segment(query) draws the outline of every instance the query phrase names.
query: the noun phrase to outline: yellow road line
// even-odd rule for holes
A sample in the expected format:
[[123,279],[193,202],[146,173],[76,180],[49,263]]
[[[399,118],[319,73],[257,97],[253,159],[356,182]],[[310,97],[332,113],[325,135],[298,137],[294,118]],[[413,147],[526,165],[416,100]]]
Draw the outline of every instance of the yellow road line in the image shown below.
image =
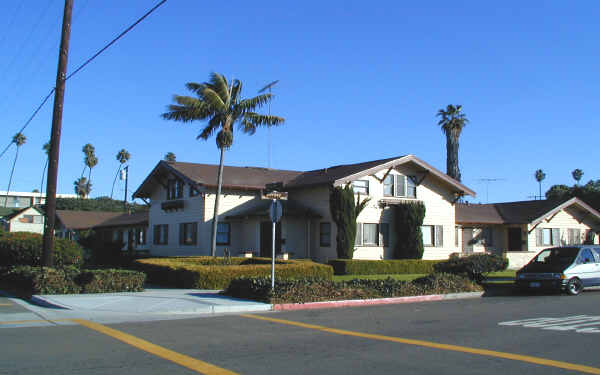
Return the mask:
[[159,346],[147,341],[117,330],[108,327],[100,324],[85,320],[79,319],[72,319],[72,321],[93,330],[104,334],[114,338],[127,344],[187,368],[206,375],[239,375],[236,373],[213,365]]
[[373,334],[363,333],[339,329],[287,320],[255,315],[243,314],[241,316],[248,318],[295,326],[327,332],[341,335],[352,336],[376,340],[393,342],[445,350],[446,350],[513,360],[547,366],[593,374],[600,375],[600,369],[588,366],[553,360],[530,356],[490,350],[473,348],[461,346],[444,344],[420,340],[402,338]]
[[0,303],[0,306],[12,306],[12,304],[8,303]]
[[71,319],[57,319],[55,320],[31,320],[11,321],[0,321],[0,325],[20,324],[33,323],[51,323],[65,321],[71,321]]

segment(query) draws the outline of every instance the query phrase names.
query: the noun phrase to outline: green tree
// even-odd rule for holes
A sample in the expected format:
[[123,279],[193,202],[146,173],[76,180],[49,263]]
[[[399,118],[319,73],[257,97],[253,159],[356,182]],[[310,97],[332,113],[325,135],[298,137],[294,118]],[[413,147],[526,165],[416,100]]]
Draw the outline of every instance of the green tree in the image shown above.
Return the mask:
[[8,197],[12,182],[12,180],[15,168],[19,153],[19,150],[22,145],[25,144],[27,139],[25,135],[19,132],[13,136],[12,141],[16,146],[16,151],[15,158],[13,162],[13,164],[10,175],[9,180],[7,191],[6,193],[4,206],[6,207],[7,205]]
[[82,177],[74,181],[74,188],[75,192],[80,198],[85,199],[90,193],[92,184],[88,181],[86,177]]
[[425,205],[421,202],[409,202],[395,205],[395,222],[397,239],[395,249],[395,257],[398,259],[422,259],[424,251],[423,238],[421,227],[426,213]]
[[445,110],[441,108],[436,115],[442,118],[438,123],[438,124],[446,136],[447,160],[447,174],[451,177],[461,182],[461,173],[460,173],[458,156],[459,150],[459,138],[463,129],[469,121],[461,110],[462,110],[462,105],[448,105]]
[[539,185],[539,198],[542,199],[541,188],[541,182],[545,179],[546,175],[543,171],[542,169],[539,169],[535,172],[534,176]]
[[[50,142],[46,142],[43,146],[43,149],[46,155],[46,158],[42,174],[42,177],[39,191],[43,193],[43,188],[44,180],[46,176],[46,170],[48,165],[49,159],[50,146]],[[40,201],[41,203],[41,198]]]
[[84,167],[83,169],[80,177],[83,177],[86,169],[87,167],[87,163],[86,158],[91,157],[89,156],[95,155],[95,148],[92,144],[88,143],[82,147],[82,151],[84,154]]
[[176,156],[173,152],[169,152],[164,156],[164,160],[170,162],[175,162],[176,160]]
[[229,83],[224,75],[212,73],[207,83],[187,83],[186,88],[194,93],[197,97],[175,95],[173,99],[175,103],[168,106],[168,111],[162,114],[162,118],[181,122],[206,121],[206,125],[196,138],[206,140],[216,132],[216,143],[220,153],[220,159],[217,176],[217,188],[212,226],[211,245],[211,255],[216,257],[216,237],[218,221],[219,199],[221,194],[223,173],[224,157],[225,150],[229,149],[233,142],[233,134],[235,124],[242,132],[253,135],[258,127],[266,126],[268,127],[282,124],[285,120],[279,116],[257,114],[255,110],[261,107],[272,99],[272,93],[265,93],[249,99],[242,99],[242,81],[235,79]]
[[122,167],[130,158],[130,154],[126,149],[122,149],[117,153],[116,158],[119,163],[118,169],[114,179],[113,182],[110,198],[112,199],[115,185],[117,177],[118,177]]
[[87,195],[88,197],[91,192],[91,176],[92,170],[98,163],[98,158],[94,155],[96,154],[92,154],[85,157],[85,163],[88,169],[88,174],[87,183],[90,185],[88,189],[87,188],[87,192],[86,197]]
[[572,171],[572,176],[575,181],[576,181],[576,185],[580,184],[579,183],[579,182],[583,176],[584,172],[580,169],[576,169]]
[[357,218],[364,209],[370,200],[370,197],[360,202],[360,195],[359,193],[355,203],[354,198],[354,192],[350,183],[343,187],[339,186],[330,188],[329,201],[330,210],[332,218],[336,225],[337,230],[336,241],[336,248],[338,259],[352,259],[355,245],[357,229]]

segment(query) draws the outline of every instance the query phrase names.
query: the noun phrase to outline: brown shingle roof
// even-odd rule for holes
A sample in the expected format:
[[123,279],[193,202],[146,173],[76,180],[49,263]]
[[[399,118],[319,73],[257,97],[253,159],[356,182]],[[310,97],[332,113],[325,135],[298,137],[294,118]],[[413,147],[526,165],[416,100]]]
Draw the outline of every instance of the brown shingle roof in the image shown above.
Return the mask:
[[124,214],[119,212],[88,211],[80,211],[58,210],[56,212],[57,217],[66,229],[77,230],[89,229],[99,225],[108,220]]
[[100,224],[95,227],[116,227],[125,226],[144,225],[148,225],[149,217],[149,211],[142,211],[129,214],[127,213],[123,213],[118,216],[111,218]]

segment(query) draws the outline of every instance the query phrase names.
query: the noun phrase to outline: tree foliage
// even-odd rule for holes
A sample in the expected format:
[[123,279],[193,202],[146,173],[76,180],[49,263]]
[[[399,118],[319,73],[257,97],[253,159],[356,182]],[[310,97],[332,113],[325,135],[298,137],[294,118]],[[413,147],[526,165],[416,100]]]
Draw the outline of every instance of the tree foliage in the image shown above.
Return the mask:
[[445,109],[440,109],[436,115],[441,118],[438,124],[446,136],[447,144],[447,174],[451,177],[461,182],[461,175],[459,167],[458,155],[459,151],[459,138],[462,131],[465,126],[469,122],[462,110],[462,105],[453,105],[449,104]]
[[570,187],[566,185],[554,185],[545,194],[547,199],[551,200],[564,201],[574,197],[578,198],[585,202],[595,209],[600,211],[600,179],[596,180],[591,180],[584,185],[580,185],[576,184]]
[[407,202],[395,206],[395,232],[397,237],[396,244],[394,251],[395,258],[402,259],[422,259],[424,251],[423,238],[421,228],[425,215],[425,205],[421,202]]
[[170,162],[176,162],[176,156],[173,152],[169,152],[164,156],[164,160]]
[[583,176],[584,172],[580,169],[578,168],[572,171],[572,176],[573,178],[576,182],[576,184],[579,184],[579,182]]
[[335,223],[337,228],[336,243],[336,248],[338,259],[352,259],[353,255],[357,229],[357,217],[371,199],[366,197],[361,203],[359,194],[355,202],[354,197],[354,192],[351,185],[348,184],[343,187],[331,187],[330,190],[329,200],[332,219]]
[[[95,198],[82,200],[74,198],[57,198],[56,202],[57,210],[89,211],[97,211],[120,212],[124,212],[123,202],[119,200],[114,200],[108,197],[99,197]],[[148,210],[148,206],[144,205],[134,204],[130,206],[133,211],[144,211]]]

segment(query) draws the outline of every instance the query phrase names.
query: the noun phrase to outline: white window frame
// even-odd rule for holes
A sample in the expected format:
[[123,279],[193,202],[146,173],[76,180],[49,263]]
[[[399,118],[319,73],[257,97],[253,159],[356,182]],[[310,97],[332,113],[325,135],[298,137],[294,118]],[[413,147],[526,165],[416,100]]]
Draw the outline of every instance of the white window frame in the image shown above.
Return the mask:
[[[369,195],[369,180],[356,180],[352,182],[352,186],[354,194],[360,194]],[[363,189],[366,191],[361,191],[359,190]],[[364,186],[360,186],[363,184],[364,182]]]

